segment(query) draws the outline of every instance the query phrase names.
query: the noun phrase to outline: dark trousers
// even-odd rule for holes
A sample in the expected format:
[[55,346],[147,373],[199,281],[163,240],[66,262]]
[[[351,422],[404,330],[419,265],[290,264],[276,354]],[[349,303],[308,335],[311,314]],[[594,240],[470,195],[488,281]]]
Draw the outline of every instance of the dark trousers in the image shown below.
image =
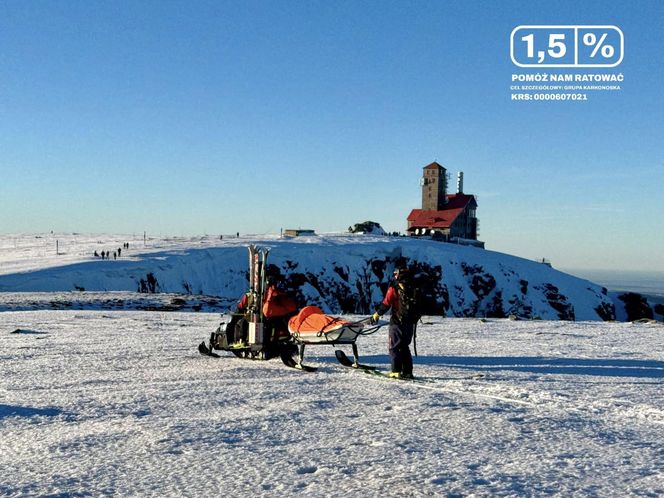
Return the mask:
[[390,323],[388,334],[388,344],[392,367],[392,371],[408,375],[412,374],[413,368],[413,362],[409,346],[413,338],[414,328],[413,324],[404,324]]

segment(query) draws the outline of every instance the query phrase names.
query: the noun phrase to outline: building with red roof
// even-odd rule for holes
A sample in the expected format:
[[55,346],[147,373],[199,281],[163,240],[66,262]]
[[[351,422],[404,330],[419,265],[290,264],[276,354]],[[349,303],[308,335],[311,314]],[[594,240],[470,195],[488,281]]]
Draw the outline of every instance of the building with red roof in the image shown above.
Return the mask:
[[471,245],[484,246],[478,239],[479,222],[476,215],[477,203],[475,196],[463,193],[463,173],[458,174],[457,193],[448,195],[448,177],[447,170],[435,161],[423,168],[423,174],[420,182],[422,187],[422,208],[412,210],[407,219],[408,224],[407,233],[412,236],[430,236],[437,239],[452,242],[466,243]]

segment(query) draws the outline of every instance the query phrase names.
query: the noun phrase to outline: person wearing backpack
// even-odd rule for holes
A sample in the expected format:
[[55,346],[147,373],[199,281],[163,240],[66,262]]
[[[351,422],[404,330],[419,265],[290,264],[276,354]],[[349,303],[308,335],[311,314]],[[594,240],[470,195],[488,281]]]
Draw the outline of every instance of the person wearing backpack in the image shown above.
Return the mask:
[[419,319],[419,304],[417,296],[417,289],[406,266],[398,266],[394,272],[394,279],[388,289],[384,299],[370,319],[371,324],[377,323],[378,319],[389,310],[392,310],[388,332],[388,347],[391,360],[391,372],[389,377],[413,379],[413,362],[410,347],[415,331],[416,324]]

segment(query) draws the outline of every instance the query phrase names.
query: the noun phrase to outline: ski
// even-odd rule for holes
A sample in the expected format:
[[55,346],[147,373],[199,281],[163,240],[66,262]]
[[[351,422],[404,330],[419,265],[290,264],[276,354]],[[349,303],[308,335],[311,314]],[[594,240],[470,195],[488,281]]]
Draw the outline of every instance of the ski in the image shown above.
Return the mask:
[[204,341],[198,347],[198,349],[199,353],[203,355],[208,356],[215,358],[219,358],[221,357],[219,354],[215,353],[209,348],[207,346]]
[[402,377],[391,377],[389,373],[375,369],[362,369],[365,373],[392,381],[406,382],[424,384],[437,384],[436,380],[428,378],[418,377],[412,377],[408,378]]
[[445,380],[472,380],[484,378],[486,374],[478,373],[467,376],[448,378],[424,378],[420,377],[408,378],[398,378],[390,377],[389,373],[378,370],[376,367],[368,365],[354,363],[342,350],[336,350],[335,355],[340,364],[346,367],[362,370],[374,375],[392,380],[397,380],[410,381],[430,384]]
[[475,374],[470,376],[442,377],[414,377],[410,378],[396,377],[391,377],[389,373],[375,370],[371,372],[379,376],[387,378],[391,380],[395,380],[431,384],[440,384],[446,381],[463,380],[477,380],[485,377],[485,374]]
[[359,363],[354,362],[346,355],[344,351],[340,350],[335,350],[335,355],[340,364],[347,367],[352,368],[367,370],[376,370],[376,367]]
[[367,372],[392,380],[396,380],[413,382],[431,384],[439,384],[445,381],[458,380],[478,380],[486,377],[486,375],[481,373],[474,374],[466,376],[444,377],[420,377],[406,378],[398,377],[400,378],[390,377],[390,373],[377,370],[376,369]]
[[267,266],[268,256],[271,249],[265,248],[260,251],[261,263],[261,269],[259,277],[260,277],[260,294],[264,300],[266,292],[267,276]]
[[255,279],[254,280],[255,272],[255,258],[257,251],[257,249],[255,245],[252,244],[248,246],[249,258],[249,290],[252,294],[256,290]]
[[[417,381],[428,383],[436,383],[435,379],[425,378],[396,378],[390,377],[388,373],[380,371],[374,366],[355,363],[341,350],[335,350],[335,355],[339,363],[346,367],[367,371],[376,375],[394,380]],[[473,374],[472,376],[462,377],[455,377],[454,380],[471,379],[477,379],[486,376],[483,374]],[[449,379],[437,379],[438,380],[451,380]]]

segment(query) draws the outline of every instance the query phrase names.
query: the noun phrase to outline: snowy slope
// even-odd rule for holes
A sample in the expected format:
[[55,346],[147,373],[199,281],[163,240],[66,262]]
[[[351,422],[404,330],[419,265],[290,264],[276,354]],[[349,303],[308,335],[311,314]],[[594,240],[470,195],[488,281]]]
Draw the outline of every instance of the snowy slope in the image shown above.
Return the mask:
[[[118,260],[102,260],[92,257],[93,251],[119,247],[127,237],[45,235],[38,239],[33,236],[5,236],[0,247],[0,292],[107,291],[137,291],[142,290],[216,296],[230,302],[244,292],[247,286],[247,244],[257,243],[271,248],[270,261],[284,278],[289,289],[297,295],[302,305],[315,304],[332,313],[368,313],[384,294],[395,263],[402,258],[419,268],[429,277],[426,284],[435,300],[427,313],[451,316],[478,316],[581,320],[613,319],[616,315],[614,303],[602,287],[535,262],[487,250],[437,242],[400,237],[332,235],[291,239],[209,237],[182,239],[131,240],[130,247]],[[65,255],[55,256],[55,239]],[[151,280],[156,283],[152,288],[145,283]]]
[[[0,496],[311,496],[315,497],[480,496],[662,496],[664,492],[664,329],[659,324],[494,320],[427,318],[419,330],[415,373],[432,381],[423,385],[385,380],[337,365],[330,346],[308,347],[306,360],[320,369],[312,375],[286,368],[279,361],[252,362],[225,355],[219,360],[200,356],[195,347],[218,324],[218,314],[99,311],[0,312]],[[385,330],[358,342],[365,362],[387,368]],[[463,379],[475,371],[487,374],[480,380]]]

